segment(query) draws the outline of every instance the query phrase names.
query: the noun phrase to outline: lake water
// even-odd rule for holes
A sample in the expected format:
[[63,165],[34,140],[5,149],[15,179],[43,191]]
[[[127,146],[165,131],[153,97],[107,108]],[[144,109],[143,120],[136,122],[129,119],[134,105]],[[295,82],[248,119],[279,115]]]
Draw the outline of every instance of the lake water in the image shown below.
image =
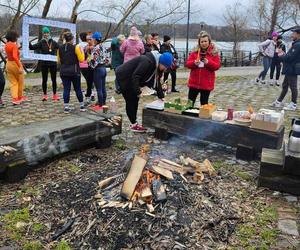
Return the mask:
[[[258,46],[259,42],[250,41],[240,42],[240,49],[244,51],[250,51],[253,53],[259,52],[258,51]],[[217,41],[215,42],[219,50],[232,50],[233,46],[233,42],[219,42]],[[175,41],[175,45],[176,49],[178,49],[182,50],[186,48],[186,40],[182,39],[176,39]],[[190,49],[194,48],[197,44],[197,39],[190,39],[189,42],[189,49]],[[174,40],[172,40],[173,45],[174,44]]]

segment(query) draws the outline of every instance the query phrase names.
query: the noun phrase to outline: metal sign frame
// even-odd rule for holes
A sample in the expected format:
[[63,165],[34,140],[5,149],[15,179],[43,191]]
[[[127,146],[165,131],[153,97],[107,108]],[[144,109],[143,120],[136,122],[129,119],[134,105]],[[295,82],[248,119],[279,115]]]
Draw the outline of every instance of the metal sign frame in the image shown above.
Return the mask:
[[46,19],[37,18],[33,17],[25,16],[23,17],[22,34],[22,52],[23,58],[28,59],[40,60],[45,61],[57,61],[57,56],[51,55],[40,54],[34,53],[29,50],[29,25],[37,25],[53,27],[64,29],[69,29],[76,38],[76,24],[58,21]]

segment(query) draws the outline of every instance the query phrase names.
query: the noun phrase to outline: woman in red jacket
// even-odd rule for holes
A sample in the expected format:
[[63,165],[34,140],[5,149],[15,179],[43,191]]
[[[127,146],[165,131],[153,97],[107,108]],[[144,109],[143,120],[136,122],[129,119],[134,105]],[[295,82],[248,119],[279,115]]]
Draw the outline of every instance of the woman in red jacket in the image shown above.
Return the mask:
[[214,88],[215,78],[215,71],[219,69],[221,65],[220,61],[220,57],[217,49],[215,45],[211,42],[211,38],[209,34],[202,30],[198,36],[198,45],[194,51],[190,53],[189,57],[185,66],[191,69],[188,85],[189,89],[188,97],[194,104],[199,93],[200,93],[200,104],[203,105],[208,104],[208,101],[210,93]]

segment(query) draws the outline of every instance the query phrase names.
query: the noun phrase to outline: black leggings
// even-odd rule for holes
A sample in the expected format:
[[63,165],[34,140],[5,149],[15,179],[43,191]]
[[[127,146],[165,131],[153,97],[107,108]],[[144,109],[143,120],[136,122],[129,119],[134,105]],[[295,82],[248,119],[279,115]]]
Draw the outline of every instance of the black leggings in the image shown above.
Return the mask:
[[87,87],[86,93],[85,96],[87,97],[91,97],[93,86],[94,88],[93,83],[93,69],[89,67],[87,68],[81,68],[81,72],[86,81]]
[[164,83],[168,78],[170,72],[171,75],[172,85],[172,91],[175,90],[176,84],[176,70],[172,70],[169,72],[168,71],[164,73]]
[[277,60],[272,60],[271,66],[270,69],[270,79],[272,80],[274,75],[275,69],[276,67],[276,80],[279,80],[281,71],[281,62],[275,61]]
[[121,86],[121,91],[123,96],[125,100],[126,106],[126,113],[131,123],[131,124],[135,124],[137,119],[137,114],[139,99],[138,97],[132,90],[128,89],[122,89],[122,87]]
[[200,93],[200,104],[203,105],[208,104],[209,96],[211,91],[209,90],[204,90],[192,88],[189,88],[188,97],[188,99],[192,101],[193,102],[193,106],[194,106],[196,99],[199,93]]
[[42,86],[44,95],[48,94],[47,93],[47,88],[48,74],[49,70],[50,72],[51,77],[52,85],[53,94],[56,94],[57,88],[56,76],[57,72],[57,65],[43,65],[41,66],[42,78]]
[[5,80],[3,72],[1,68],[0,69],[0,99],[1,99],[5,86]]

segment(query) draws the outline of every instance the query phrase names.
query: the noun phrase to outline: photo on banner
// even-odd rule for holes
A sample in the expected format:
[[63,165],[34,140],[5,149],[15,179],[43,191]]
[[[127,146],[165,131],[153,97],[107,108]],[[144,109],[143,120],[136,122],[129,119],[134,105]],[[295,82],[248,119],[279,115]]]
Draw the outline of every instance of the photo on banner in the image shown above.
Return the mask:
[[[74,36],[75,38],[76,34],[76,24],[58,21],[38,18],[26,16],[23,18],[22,33],[22,48],[23,58],[25,59],[29,59],[47,61],[57,61],[57,57],[53,55],[36,53],[36,51],[30,50],[29,47],[29,43],[31,39],[32,35],[30,31],[31,26],[35,25],[36,26],[46,26],[56,31],[54,32],[53,33],[52,38],[57,42],[62,31],[65,30],[70,30],[70,31]],[[32,42],[33,45],[39,41],[37,39]],[[38,37],[38,31],[36,35],[36,37]]]

